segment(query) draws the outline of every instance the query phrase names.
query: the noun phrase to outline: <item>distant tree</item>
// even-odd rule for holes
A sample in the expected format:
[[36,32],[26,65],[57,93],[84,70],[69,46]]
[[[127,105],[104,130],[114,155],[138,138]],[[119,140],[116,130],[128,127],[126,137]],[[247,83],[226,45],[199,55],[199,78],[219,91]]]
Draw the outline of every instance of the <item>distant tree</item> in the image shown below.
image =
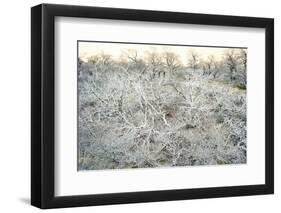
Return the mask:
[[243,49],[242,48],[239,52],[239,54],[238,59],[239,59],[241,64],[242,64],[245,72],[247,69],[247,50]]
[[247,50],[243,49],[240,49],[240,50],[238,54],[238,58],[239,62],[242,66],[244,68],[239,72],[240,76],[241,84],[245,87],[246,87],[247,77]]
[[143,59],[142,55],[140,55],[136,49],[129,49],[122,51],[122,54],[120,55],[120,59],[121,63],[132,66],[137,69],[140,70],[140,73],[144,73],[146,69],[146,65]]
[[133,49],[128,49],[124,51],[123,50],[121,57],[123,60],[131,62],[136,64],[141,61],[141,59],[139,55],[138,54],[137,50]]
[[94,64],[99,64],[97,63],[104,65],[108,65],[112,60],[112,56],[108,54],[102,53],[94,55],[93,55],[88,58],[88,62]]
[[158,72],[158,74],[161,72],[159,72],[161,69],[162,64],[163,66],[163,61],[160,54],[159,54],[155,51],[148,51],[145,56],[145,60],[149,67],[150,66],[152,70],[152,74],[154,78]]
[[111,55],[102,53],[100,56],[100,63],[104,64],[102,65],[106,65],[110,64],[111,60],[112,62],[112,56]]
[[194,72],[197,68],[198,69],[200,63],[199,59],[199,55],[194,51],[191,51],[189,56],[188,63],[189,67],[193,69]]
[[207,62],[208,60],[208,67],[211,71],[212,67],[213,69],[216,62],[215,56],[213,55],[209,55],[208,58]]
[[209,75],[211,74],[215,67],[215,62],[216,64],[215,57],[213,55],[209,55],[211,56],[208,56],[207,60],[204,60],[201,64],[201,66],[203,70],[203,75],[207,75],[205,74]]
[[234,50],[235,49],[231,49],[227,51],[225,55],[225,62],[230,72],[230,77],[231,81],[235,80],[235,74],[236,74],[238,70],[237,71],[238,61],[238,57]]
[[212,73],[214,79],[219,77],[219,74],[220,76],[222,69],[223,71],[223,62],[221,61],[214,61],[213,64],[213,68],[211,73]]
[[210,65],[208,61],[204,61],[200,63],[199,65],[200,69],[201,67],[203,71],[203,75],[210,75],[211,71],[211,69]]
[[162,65],[163,63],[162,59],[160,54],[159,54],[155,51],[150,51],[146,53],[146,57],[145,57],[148,64],[150,64],[154,67],[156,67]]
[[99,63],[100,59],[99,55],[93,55],[88,58],[88,63],[95,64]]
[[179,59],[179,55],[178,55],[175,53],[170,51],[166,51],[162,53],[163,57],[163,60],[166,67],[167,67],[170,72],[174,71],[180,67],[181,65],[181,63]]

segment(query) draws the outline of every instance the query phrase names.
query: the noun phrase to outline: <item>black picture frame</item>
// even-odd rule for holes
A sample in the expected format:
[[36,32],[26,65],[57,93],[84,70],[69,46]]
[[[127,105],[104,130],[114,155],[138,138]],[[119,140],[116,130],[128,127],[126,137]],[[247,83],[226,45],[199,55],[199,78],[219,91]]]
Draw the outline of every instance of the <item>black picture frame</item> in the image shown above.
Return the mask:
[[[267,194],[274,194],[274,20],[270,18],[264,18],[233,16],[201,14],[172,12],[108,8],[96,7],[74,6],[46,4],[42,4],[31,8],[31,204],[42,209],[52,208],[86,206],[97,205],[165,201],[174,200],[227,197],[232,196],[241,196]],[[56,197],[54,194],[55,184],[54,156],[55,142],[55,89],[54,80],[55,76],[54,61],[54,21],[57,16],[69,17],[92,18],[154,22],[191,24],[248,27],[265,29],[266,38],[265,59],[266,110],[265,127],[265,184],[259,185],[228,186],[222,187],[168,190],[121,193],[65,196]]]

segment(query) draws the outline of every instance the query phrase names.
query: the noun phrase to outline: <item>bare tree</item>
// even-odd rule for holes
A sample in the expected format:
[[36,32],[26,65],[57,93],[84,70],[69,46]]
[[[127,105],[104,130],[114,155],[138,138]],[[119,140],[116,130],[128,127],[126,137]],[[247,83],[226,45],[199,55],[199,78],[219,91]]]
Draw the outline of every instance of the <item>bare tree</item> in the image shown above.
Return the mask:
[[168,51],[166,51],[162,53],[163,57],[163,58],[165,66],[168,68],[169,72],[172,72],[179,68],[181,65],[181,61],[180,63],[179,57],[176,53]]
[[213,77],[214,79],[218,77],[223,69],[223,63],[220,61],[214,61],[213,63],[213,67],[212,71]]
[[233,49],[231,49],[227,51],[225,57],[225,62],[227,66],[229,69],[230,73],[230,77],[231,81],[235,80],[235,75],[237,72],[238,59],[237,55]]
[[138,54],[137,50],[133,49],[128,49],[124,51],[123,50],[122,56],[120,56],[126,60],[127,58],[130,62],[134,63],[138,63],[141,59],[139,55]]
[[247,69],[247,50],[243,49],[242,48],[239,52],[239,56],[238,57],[241,62],[241,63],[243,66],[245,72]]
[[155,77],[158,72],[158,75],[160,75],[161,67],[163,64],[163,62],[160,54],[159,54],[155,51],[148,51],[146,54],[145,59],[148,65],[151,67],[152,71],[153,78]]
[[150,51],[146,53],[146,61],[154,67],[156,67],[162,65],[163,63],[161,56],[162,55],[160,55],[155,51]]
[[[130,66],[134,66],[135,68],[140,70],[140,74],[144,74],[142,73],[146,72],[146,70],[147,68],[142,55],[140,55],[136,49],[129,49],[122,51],[120,58],[122,63]],[[141,78],[142,75],[140,75]]]
[[240,73],[241,84],[245,87],[246,87],[247,77],[247,50],[245,49],[240,49],[239,53],[238,54],[238,58],[239,62],[242,66],[243,68]]
[[204,60],[201,64],[201,66],[203,70],[203,75],[207,75],[205,74],[211,75],[212,71],[214,70],[216,61],[215,62],[215,57],[213,55],[209,55],[211,56],[208,56],[207,60]]
[[194,72],[199,66],[200,61],[199,60],[199,56],[195,51],[191,51],[189,56],[188,63],[189,66],[191,66],[189,67],[193,69]]
[[102,65],[106,65],[110,64],[111,60],[112,62],[112,56],[111,55],[102,53],[101,55],[100,53],[100,63],[104,64]]
[[100,61],[100,56],[98,55],[93,55],[88,58],[88,63],[95,64],[99,63]]

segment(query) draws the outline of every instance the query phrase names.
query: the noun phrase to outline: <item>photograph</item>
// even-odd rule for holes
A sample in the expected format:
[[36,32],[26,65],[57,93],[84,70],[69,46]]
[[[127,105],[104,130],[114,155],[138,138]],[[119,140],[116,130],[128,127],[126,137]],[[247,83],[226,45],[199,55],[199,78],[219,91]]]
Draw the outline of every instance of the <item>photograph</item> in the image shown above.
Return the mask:
[[92,41],[77,41],[78,109],[78,171],[85,170],[123,169],[185,166],[247,164],[247,47],[226,47],[189,45],[127,43]]
[[[31,75],[27,75],[30,87],[31,114],[30,163],[30,199],[31,205],[43,209],[187,200],[216,198],[274,194],[274,122],[274,81],[274,19],[270,13],[262,15],[250,9],[246,14],[227,11],[224,15],[211,11],[213,3],[202,8],[202,13],[191,8],[178,10],[172,7],[135,7],[84,5],[71,5],[42,3],[31,7],[30,49],[31,53],[30,69]],[[251,211],[254,202],[245,201],[246,197],[241,199],[247,204],[246,209]],[[272,205],[265,202],[265,209]],[[199,209],[196,201],[193,209]],[[227,204],[220,208],[225,211]],[[9,96],[11,100],[18,96]]]

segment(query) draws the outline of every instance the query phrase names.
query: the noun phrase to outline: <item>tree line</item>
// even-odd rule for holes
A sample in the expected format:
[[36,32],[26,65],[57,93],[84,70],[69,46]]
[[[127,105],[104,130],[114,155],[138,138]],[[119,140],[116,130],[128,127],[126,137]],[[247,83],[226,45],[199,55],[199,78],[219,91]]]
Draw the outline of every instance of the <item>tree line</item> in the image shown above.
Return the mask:
[[[223,55],[219,59],[214,55],[210,55],[206,57],[203,57],[195,51],[191,51],[187,52],[186,60],[181,59],[180,55],[172,51],[165,51],[161,52],[155,51],[147,51],[141,55],[136,49],[128,49],[121,52],[119,59],[115,59],[112,55],[103,53],[93,55],[87,58],[87,64],[107,66],[115,64],[123,66],[130,65],[136,68],[144,71],[149,69],[152,74],[152,78],[163,76],[170,75],[180,70],[187,68],[192,71],[211,78],[216,79],[222,76],[227,76],[230,82],[239,82],[241,85],[246,86],[247,67],[247,49],[226,49]],[[80,58],[78,58],[78,66],[85,62]]]

